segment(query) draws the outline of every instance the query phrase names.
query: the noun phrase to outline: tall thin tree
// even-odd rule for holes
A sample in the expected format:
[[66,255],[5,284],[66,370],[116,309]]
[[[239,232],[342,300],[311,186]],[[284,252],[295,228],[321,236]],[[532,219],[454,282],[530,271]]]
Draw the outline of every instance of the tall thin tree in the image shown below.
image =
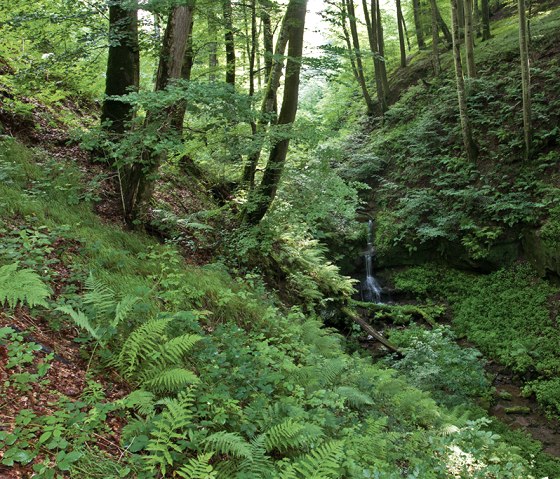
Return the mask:
[[531,155],[532,122],[531,105],[531,85],[530,74],[529,51],[529,45],[528,30],[525,0],[518,0],[519,24],[519,35],[520,55],[521,67],[522,89],[523,111],[524,138],[525,148],[525,160],[529,159]]
[[400,58],[400,65],[403,69],[407,66],[407,62],[405,42],[404,25],[404,18],[401,5],[401,0],[396,0],[397,18],[397,23],[399,40]]
[[[296,117],[298,102],[301,65],[307,4],[307,0],[289,0],[293,7],[293,15],[290,19],[290,28],[286,74],[282,106],[277,125],[289,129],[293,124]],[[263,176],[262,180],[258,187],[252,190],[245,213],[245,221],[250,224],[258,224],[266,214],[275,198],[286,160],[290,141],[289,135],[274,144],[271,150]]]
[[472,132],[468,115],[467,106],[465,86],[463,75],[463,70],[461,60],[459,29],[458,0],[451,0],[452,28],[453,54],[455,69],[457,95],[463,142],[467,157],[472,163],[476,162],[477,156],[477,149],[472,136]]
[[465,50],[466,55],[467,73],[468,77],[475,78],[477,74],[476,69],[474,49],[474,40],[473,17],[473,0],[463,0],[464,14],[464,22],[465,20],[464,28]]

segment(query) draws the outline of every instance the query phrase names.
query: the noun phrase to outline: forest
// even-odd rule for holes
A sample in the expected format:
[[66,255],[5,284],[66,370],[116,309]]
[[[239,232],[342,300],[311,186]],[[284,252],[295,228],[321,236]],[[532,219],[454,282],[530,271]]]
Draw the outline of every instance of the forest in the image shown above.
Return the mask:
[[556,0],[13,0],[0,2],[0,478],[346,479],[560,479],[560,3]]

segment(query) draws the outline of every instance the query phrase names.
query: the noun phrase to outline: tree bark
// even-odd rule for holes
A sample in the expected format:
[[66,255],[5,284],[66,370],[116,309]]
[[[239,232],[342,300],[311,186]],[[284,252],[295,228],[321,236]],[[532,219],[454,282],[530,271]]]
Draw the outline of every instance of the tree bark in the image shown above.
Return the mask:
[[[134,227],[137,221],[143,220],[146,216],[149,203],[152,197],[156,174],[161,161],[161,156],[150,149],[146,147],[141,159],[127,168],[123,168],[120,174],[124,219],[130,227]],[[165,89],[172,80],[180,78],[185,58],[186,45],[189,32],[189,28],[192,23],[192,8],[186,5],[172,7],[164,35],[162,48],[160,53],[155,90],[160,91]],[[161,125],[158,131],[162,134],[169,130],[174,117],[174,106],[164,111],[149,111],[146,116],[146,126],[154,121],[161,121]]]
[[463,0],[465,25],[464,26],[465,50],[466,54],[467,74],[469,78],[476,78],[476,68],[474,52],[474,41],[473,18],[473,0]]
[[226,75],[225,82],[235,87],[236,71],[236,64],[235,43],[233,27],[233,16],[231,0],[222,0],[224,24],[225,31],[224,34],[224,38],[226,54]]
[[[289,17],[290,29],[287,66],[282,106],[277,125],[291,126],[295,120],[298,103],[301,63],[306,12],[307,0],[290,0],[293,16]],[[252,190],[245,213],[245,221],[249,224],[255,225],[259,223],[268,211],[275,197],[284,167],[289,146],[290,138],[284,138],[273,146],[259,187]]]
[[529,45],[525,0],[518,0],[519,22],[519,34],[520,54],[521,68],[522,88],[523,110],[524,139],[525,147],[525,160],[528,160],[531,156],[532,119],[531,114],[530,67],[529,58]]
[[105,130],[112,133],[123,134],[126,130],[127,124],[132,119],[133,111],[131,104],[110,97],[117,96],[122,96],[132,91],[137,91],[139,87],[139,68],[140,60],[139,55],[137,9],[128,9],[122,6],[122,1],[117,0],[111,3],[109,10],[109,46],[106,76],[105,98],[102,109],[101,122]]
[[376,13],[377,9],[373,0],[372,2],[371,7],[371,18],[368,9],[367,0],[362,0],[362,4],[365,16],[366,26],[368,34],[368,38],[372,55],[374,68],[374,74],[376,85],[377,94],[380,112],[383,115],[386,110],[387,112],[387,94],[384,89],[382,62],[379,50],[377,28],[377,17]]
[[[375,4],[375,20],[377,24],[376,33],[377,31],[377,41],[378,45],[379,53],[382,58],[380,64],[381,74],[381,78],[383,85],[383,92],[385,96],[385,102],[388,102],[389,88],[385,57],[384,34],[381,12],[380,5],[380,0],[372,0],[372,8]],[[372,17],[372,24],[374,19]]]
[[[353,0],[344,0],[345,12],[349,22],[352,41],[353,54],[356,64],[357,79],[360,86],[367,110],[367,114],[371,116],[374,114],[374,108],[372,99],[368,89],[364,71],[360,47],[359,40],[355,10]],[[345,22],[346,18],[343,19]]]
[[404,20],[401,5],[401,0],[396,0],[397,16],[397,21],[399,41],[400,53],[400,66],[404,69],[407,65],[406,50],[405,43],[404,26],[403,28]]
[[430,0],[431,13],[432,23],[432,53],[433,59],[434,73],[437,77],[441,72],[441,67],[439,55],[439,38],[438,17],[438,13],[436,0]]
[[419,0],[413,0],[413,12],[415,28],[418,48],[420,49],[424,49],[425,45],[421,15],[420,4]]
[[455,67],[456,81],[459,111],[463,141],[467,157],[472,163],[476,162],[477,156],[477,150],[473,141],[471,128],[468,116],[467,107],[465,87],[463,76],[463,72],[461,60],[459,32],[458,0],[451,0],[452,24],[453,55]]
[[489,0],[481,0],[481,5],[482,27],[482,40],[485,41],[490,39],[491,37],[490,21]]
[[[252,128],[252,133],[255,140],[262,130],[265,129],[267,124],[276,121],[277,107],[277,95],[283,70],[285,51],[288,43],[291,27],[290,23],[294,13],[295,4],[293,1],[288,4],[277,40],[274,54],[270,56],[272,62],[270,74],[267,80],[267,85],[263,100],[261,107],[261,117],[257,123]],[[259,145],[252,154],[248,158],[243,171],[243,183],[249,185],[250,189],[253,189],[256,171],[261,153],[261,148]]]
[[445,38],[450,48],[451,48],[452,44],[452,37],[451,32],[444,20],[439,9],[436,2],[436,7],[437,19],[439,27]]

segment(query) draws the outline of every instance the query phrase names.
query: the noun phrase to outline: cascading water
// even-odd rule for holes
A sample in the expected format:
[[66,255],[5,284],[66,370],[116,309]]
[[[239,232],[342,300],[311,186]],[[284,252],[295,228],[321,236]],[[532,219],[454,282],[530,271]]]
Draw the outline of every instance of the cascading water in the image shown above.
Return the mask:
[[362,290],[362,300],[368,302],[381,303],[381,297],[382,289],[375,277],[373,275],[373,258],[375,253],[373,243],[373,221],[370,219],[368,223],[367,248],[366,252],[364,253],[365,261],[366,277],[363,283]]

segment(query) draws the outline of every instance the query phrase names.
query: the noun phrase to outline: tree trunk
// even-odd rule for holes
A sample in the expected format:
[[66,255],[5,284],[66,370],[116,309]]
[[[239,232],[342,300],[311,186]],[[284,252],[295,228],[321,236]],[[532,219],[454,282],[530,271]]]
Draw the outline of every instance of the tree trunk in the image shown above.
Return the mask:
[[473,1],[474,11],[474,29],[477,38],[481,37],[481,14],[479,6],[479,0],[475,0]]
[[405,39],[403,24],[404,24],[404,19],[401,6],[401,0],[396,0],[397,16],[397,22],[399,39],[400,55],[400,66],[404,69],[407,65]]
[[438,20],[438,16],[437,5],[436,0],[430,0],[431,13],[432,23],[432,53],[433,59],[434,73],[437,77],[441,71],[441,67],[439,55],[439,37]]
[[451,0],[452,22],[453,55],[455,67],[459,111],[463,141],[467,157],[472,163],[476,162],[477,154],[477,150],[473,140],[467,109],[465,86],[463,76],[463,72],[461,60],[459,32],[458,0]]
[[[377,41],[379,53],[382,58],[380,62],[381,78],[383,85],[383,91],[385,98],[386,104],[388,100],[389,88],[386,65],[385,57],[384,42],[384,35],[381,12],[379,0],[372,0],[372,8],[375,4],[375,11],[376,13],[375,20],[377,24],[376,33],[377,31]],[[372,24],[374,19],[372,17]]]
[[518,0],[519,22],[519,35],[520,53],[521,67],[522,87],[523,109],[524,140],[525,146],[525,161],[531,157],[531,143],[532,129],[531,106],[530,77],[529,51],[528,44],[529,44],[525,0]]
[[[289,19],[290,29],[287,66],[282,106],[277,125],[292,125],[295,120],[298,103],[301,61],[303,50],[303,42],[307,0],[290,0],[290,4],[293,4],[293,16]],[[272,148],[262,180],[258,188],[252,190],[245,214],[245,219],[247,223],[254,225],[258,224],[266,214],[275,197],[285,163],[289,145],[289,138],[285,138],[276,143]]]
[[452,43],[452,37],[451,32],[442,17],[439,8],[436,2],[436,7],[437,19],[439,27],[445,38],[445,39],[451,49]]
[[[280,84],[284,63],[284,57],[289,38],[291,26],[290,22],[294,14],[292,10],[295,8],[295,4],[292,0],[288,5],[277,40],[274,54],[270,56],[272,62],[270,74],[267,80],[267,85],[263,100],[261,107],[261,118],[252,130],[253,137],[257,140],[257,135],[265,128],[268,123],[276,121],[277,105],[277,94]],[[260,144],[249,157],[245,165],[243,173],[243,182],[253,189],[256,170],[260,159],[261,151]]]
[[353,54],[355,59],[356,65],[357,77],[367,109],[367,114],[371,116],[374,114],[374,108],[370,93],[369,93],[365,76],[360,48],[354,4],[353,0],[344,0],[345,4],[346,12],[350,27],[350,30],[352,41]]
[[235,43],[233,27],[233,17],[231,0],[222,0],[223,13],[225,33],[224,34],[224,38],[226,54],[226,75],[225,82],[235,87],[236,69],[236,64]]
[[[143,154],[141,160],[120,172],[124,216],[125,220],[130,227],[134,226],[136,222],[145,218],[153,192],[155,177],[161,161],[161,156],[147,147]],[[180,78],[185,58],[186,45],[190,26],[192,22],[192,8],[186,5],[181,5],[172,8],[164,35],[157,73],[155,90],[160,91],[165,89],[172,80]],[[162,134],[169,130],[174,116],[174,107],[161,111],[149,111],[146,116],[146,124],[161,120],[162,124],[158,131]]]
[[482,27],[482,40],[485,41],[491,39],[490,21],[489,0],[481,0],[481,5]]
[[265,78],[267,82],[272,70],[273,60],[273,34],[269,9],[270,7],[270,2],[266,1],[260,0],[261,10],[261,17],[263,29],[263,43],[265,54],[264,60],[265,68]]
[[418,48],[423,50],[425,47],[421,15],[420,4],[419,0],[413,0],[413,11],[415,28]]
[[465,40],[465,46],[467,70],[468,77],[472,78],[476,78],[476,69],[474,53],[474,42],[473,19],[473,0],[463,0],[465,25],[464,28],[465,32],[464,36]]
[[208,78],[210,82],[216,82],[216,72],[218,65],[217,49],[218,45],[216,37],[216,33],[218,29],[218,23],[213,13],[209,11],[208,18],[208,33],[211,40],[208,44],[208,63],[209,71]]
[[364,12],[371,54],[372,54],[374,69],[374,75],[380,112],[382,116],[387,109],[386,95],[384,90],[384,86],[382,78],[382,70],[378,44],[377,25],[376,16],[374,12],[376,12],[375,4],[372,1],[372,14],[371,18],[368,9],[367,0],[362,0],[362,4]]
[[[137,91],[139,87],[139,66],[140,60],[139,56],[137,10],[124,8],[121,1],[114,1],[109,8],[109,46],[106,76],[106,84],[105,93],[106,97],[121,96],[133,91]],[[126,130],[128,122],[132,119],[133,112],[131,104],[112,98],[105,98],[102,111],[101,122],[106,131],[122,135]]]

